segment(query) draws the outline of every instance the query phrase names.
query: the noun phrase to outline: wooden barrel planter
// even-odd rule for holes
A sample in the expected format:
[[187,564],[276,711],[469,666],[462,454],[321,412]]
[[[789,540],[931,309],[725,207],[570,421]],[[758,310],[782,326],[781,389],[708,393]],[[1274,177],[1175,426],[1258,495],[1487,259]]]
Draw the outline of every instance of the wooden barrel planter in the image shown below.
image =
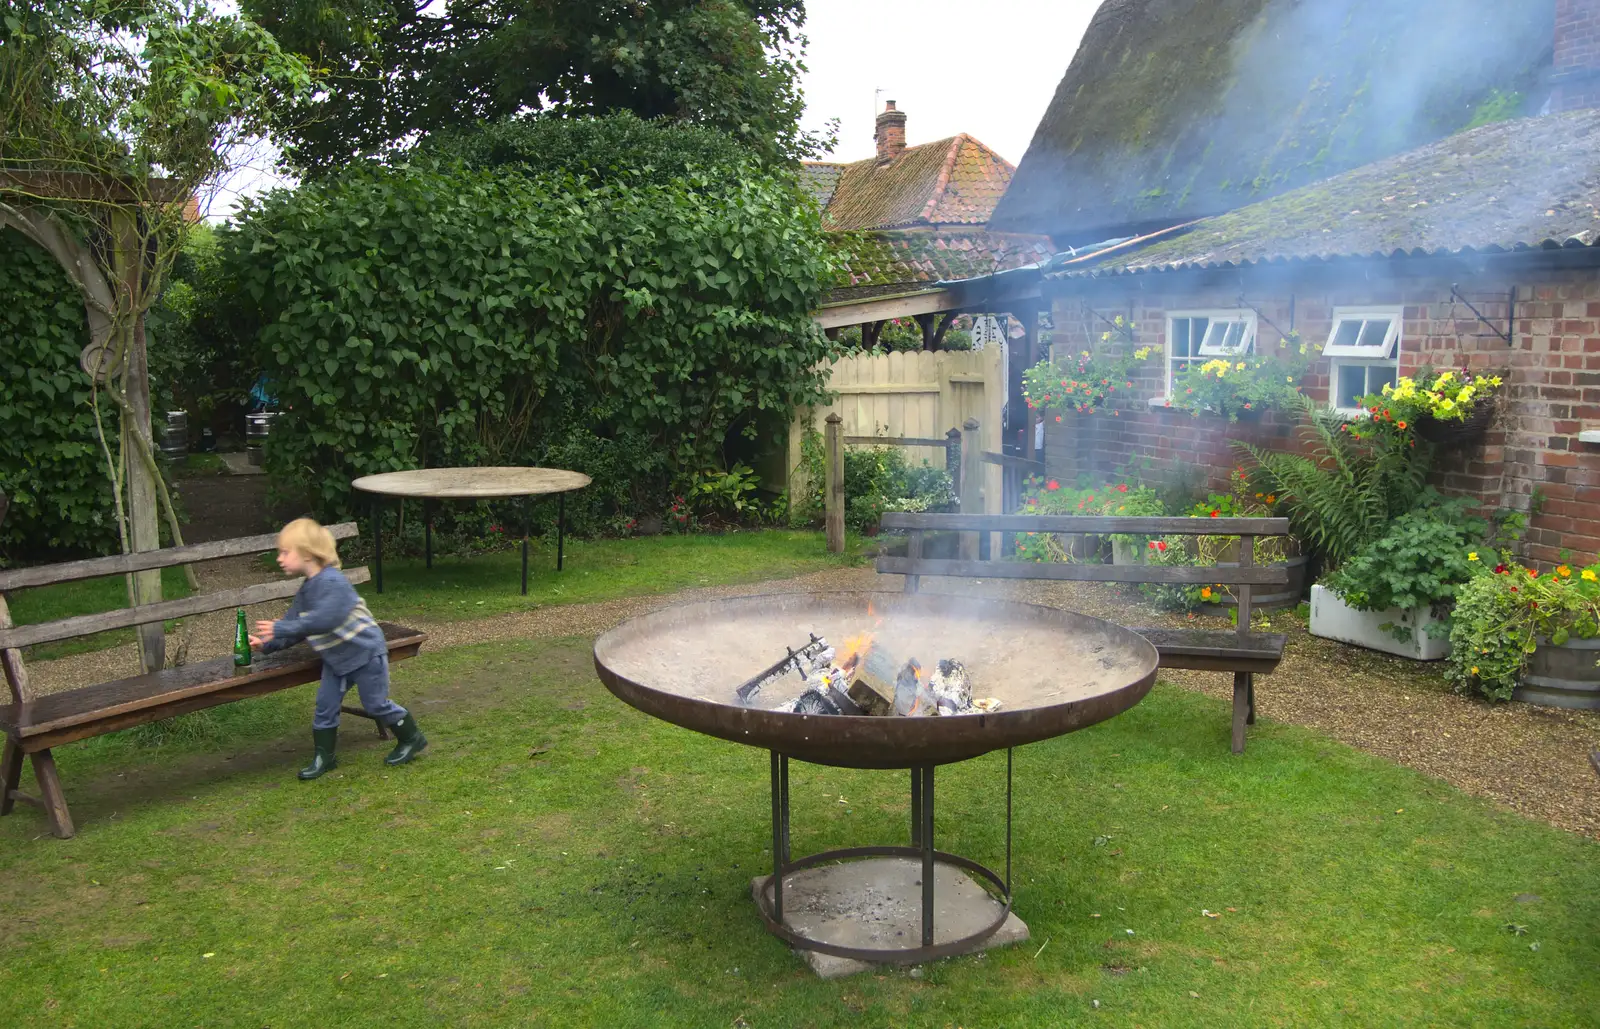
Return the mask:
[[[1295,607],[1304,600],[1308,584],[1308,558],[1304,556],[1295,556],[1280,562],[1272,562],[1270,566],[1287,568],[1290,581],[1283,587],[1256,587],[1252,594],[1252,606],[1257,609],[1275,610]],[[1236,599],[1225,595],[1219,603],[1201,605],[1198,611],[1203,614],[1224,616],[1238,605]],[[1218,562],[1217,567],[1237,568],[1236,562]],[[1258,592],[1271,589],[1272,593]]]
[[1530,658],[1527,672],[1513,695],[1513,699],[1541,706],[1590,710],[1600,710],[1600,650],[1600,639],[1569,639],[1565,644],[1557,645],[1542,640]]

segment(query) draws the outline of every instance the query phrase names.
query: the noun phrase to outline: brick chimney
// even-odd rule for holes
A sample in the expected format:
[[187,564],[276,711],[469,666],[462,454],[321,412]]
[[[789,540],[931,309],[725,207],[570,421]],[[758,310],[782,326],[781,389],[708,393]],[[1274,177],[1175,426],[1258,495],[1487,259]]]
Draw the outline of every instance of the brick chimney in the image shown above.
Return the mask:
[[905,132],[906,114],[897,110],[895,101],[891,100],[886,102],[886,109],[876,117],[875,137],[878,164],[886,164],[902,154],[906,146]]
[[1600,106],[1600,0],[1557,0],[1555,13],[1552,111],[1560,112]]

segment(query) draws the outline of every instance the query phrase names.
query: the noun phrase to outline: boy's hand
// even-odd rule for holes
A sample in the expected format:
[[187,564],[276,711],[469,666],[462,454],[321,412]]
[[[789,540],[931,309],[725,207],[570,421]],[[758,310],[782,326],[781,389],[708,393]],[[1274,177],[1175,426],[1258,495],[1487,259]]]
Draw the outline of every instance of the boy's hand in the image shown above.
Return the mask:
[[266,642],[259,637],[251,634],[248,638],[249,645],[253,648],[259,648]]
[[256,623],[255,632],[252,639],[262,644],[269,642],[274,638],[273,628],[274,622],[267,620],[261,620]]

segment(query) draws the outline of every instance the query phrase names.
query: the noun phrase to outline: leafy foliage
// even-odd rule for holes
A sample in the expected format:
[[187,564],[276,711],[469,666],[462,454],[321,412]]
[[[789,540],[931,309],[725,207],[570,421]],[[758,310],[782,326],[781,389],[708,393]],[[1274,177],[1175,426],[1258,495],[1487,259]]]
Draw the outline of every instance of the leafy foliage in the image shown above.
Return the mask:
[[1302,431],[1311,447],[1310,455],[1266,450],[1242,440],[1232,444],[1256,464],[1252,479],[1276,498],[1290,519],[1293,534],[1321,556],[1329,570],[1334,570],[1369,542],[1383,534],[1393,519],[1411,509],[1422,495],[1432,453],[1427,444],[1383,433],[1354,437],[1344,417],[1320,407],[1302,395],[1299,402],[1304,416]]
[[1133,349],[1133,327],[1119,314],[1102,335],[1098,349],[1045,360],[1024,372],[1023,393],[1031,410],[1091,412],[1111,401],[1119,390],[1128,396],[1135,386],[1132,380],[1134,368],[1162,350],[1158,345]]
[[646,119],[662,117],[721,130],[768,159],[792,159],[817,153],[817,143],[797,128],[803,108],[799,87],[802,3],[796,0],[458,0],[424,12],[412,4],[385,5],[354,0],[248,0],[241,6],[291,48],[330,70],[332,90],[282,107],[278,116],[288,158],[302,170],[321,174],[361,157],[394,153],[415,137],[535,111],[557,118],[628,110]]
[[[1411,610],[1453,601],[1457,588],[1472,577],[1482,554],[1494,553],[1496,524],[1469,513],[1477,504],[1468,500],[1443,500],[1430,490],[1418,508],[1398,517],[1383,535],[1369,543],[1324,581],[1346,603],[1359,610],[1380,611],[1395,608]],[[1397,625],[1389,630],[1398,637],[1409,638],[1410,628]]]
[[1592,638],[1600,634],[1600,563],[1577,569],[1563,563],[1546,575],[1518,564],[1503,554],[1504,560],[1490,569],[1484,561],[1474,563],[1472,576],[1457,592],[1450,637],[1452,649],[1446,663],[1446,677],[1459,692],[1477,692],[1493,700],[1509,700],[1527,669],[1529,657],[1543,644],[1564,645],[1571,637]]
[[9,561],[72,552],[101,553],[113,546],[116,538],[107,478],[88,405],[89,380],[77,364],[86,335],[83,303],[49,254],[9,231],[0,231],[0,339],[7,341],[0,348],[0,487],[9,495],[9,511],[0,525],[0,556]]
[[817,365],[829,348],[809,317],[827,273],[815,207],[798,202],[792,183],[748,168],[738,176],[693,175],[663,184],[617,181],[596,185],[567,178],[419,164],[394,170],[367,166],[247,206],[226,260],[259,319],[261,353],[284,409],[266,451],[267,467],[284,484],[304,490],[327,517],[348,511],[348,480],[359,474],[424,466],[524,463],[559,453],[575,429],[628,444],[635,503],[661,502],[670,483],[724,464],[724,444],[785,423],[796,405],[821,398]]
[[1220,414],[1235,423],[1242,416],[1272,410],[1291,410],[1300,405],[1300,383],[1320,353],[1320,347],[1305,343],[1296,332],[1290,332],[1271,351],[1188,363],[1174,373],[1169,406],[1188,411],[1197,416],[1202,413]]
[[[845,524],[855,532],[873,531],[886,511],[915,512],[950,510],[956,501],[953,483],[945,469],[928,464],[912,465],[902,450],[894,447],[849,447],[844,449]],[[821,525],[825,515],[825,446],[822,434],[812,430],[802,439],[802,463],[807,490],[796,499],[791,520],[797,525]]]

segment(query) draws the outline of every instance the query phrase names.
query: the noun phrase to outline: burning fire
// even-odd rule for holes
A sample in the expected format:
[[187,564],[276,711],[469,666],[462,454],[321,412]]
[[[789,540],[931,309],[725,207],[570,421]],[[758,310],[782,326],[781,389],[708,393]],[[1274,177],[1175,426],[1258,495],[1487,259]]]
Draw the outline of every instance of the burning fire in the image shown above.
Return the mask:
[[875,637],[874,633],[862,632],[846,639],[837,650],[834,665],[846,673],[852,673],[871,649]]

